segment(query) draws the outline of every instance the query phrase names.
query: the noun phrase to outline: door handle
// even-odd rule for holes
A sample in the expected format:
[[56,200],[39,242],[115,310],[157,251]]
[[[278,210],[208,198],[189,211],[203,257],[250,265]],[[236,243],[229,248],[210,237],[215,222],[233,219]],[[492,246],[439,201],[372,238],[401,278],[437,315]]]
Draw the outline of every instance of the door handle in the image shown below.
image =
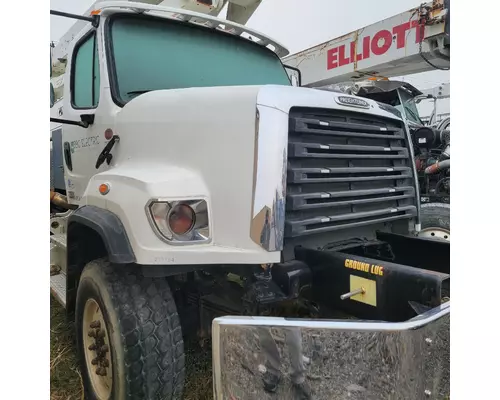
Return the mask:
[[64,158],[66,166],[67,167],[69,171],[72,171],[72,166],[71,149],[70,144],[69,142],[65,142],[63,148]]

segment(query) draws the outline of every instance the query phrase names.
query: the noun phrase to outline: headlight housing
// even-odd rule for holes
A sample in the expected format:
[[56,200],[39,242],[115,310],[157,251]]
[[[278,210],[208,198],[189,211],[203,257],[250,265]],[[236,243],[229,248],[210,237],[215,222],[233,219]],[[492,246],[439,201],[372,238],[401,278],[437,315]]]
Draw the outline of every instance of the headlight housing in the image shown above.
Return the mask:
[[202,199],[174,200],[153,199],[149,201],[146,207],[146,212],[153,229],[159,238],[170,244],[194,244],[207,243],[211,241],[207,201]]

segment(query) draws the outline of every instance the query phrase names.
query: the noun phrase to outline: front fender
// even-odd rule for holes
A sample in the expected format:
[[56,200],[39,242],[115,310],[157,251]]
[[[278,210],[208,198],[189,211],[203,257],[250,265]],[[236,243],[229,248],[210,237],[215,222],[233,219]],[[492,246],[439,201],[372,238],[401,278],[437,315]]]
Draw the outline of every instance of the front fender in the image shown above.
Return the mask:
[[[201,178],[195,173],[186,169],[168,165],[142,164],[138,166],[123,166],[95,175],[90,181],[82,199],[85,204],[102,208],[111,212],[121,220],[132,249],[137,263],[146,265],[151,264],[169,264],[169,257],[164,253],[171,248],[157,237],[148,220],[146,206],[151,199],[205,199],[209,205],[209,195],[207,187]],[[111,188],[106,195],[101,195],[98,189],[101,184],[107,184]]]
[[[143,265],[191,265],[214,264],[256,264],[269,262],[269,253],[253,243],[247,233],[248,247],[238,247],[231,238],[227,238],[227,226],[239,226],[228,212],[219,219],[214,215],[213,198],[204,180],[197,171],[167,164],[143,163],[139,165],[126,164],[96,175],[91,179],[82,199],[85,203],[108,210],[115,214],[122,222],[138,264]],[[165,243],[155,233],[148,220],[146,206],[149,201],[158,198],[169,200],[203,199],[207,202],[212,238],[211,243],[176,246]],[[110,190],[106,195],[100,195],[98,188],[103,183],[109,184]],[[275,256],[270,262],[279,261],[279,252]],[[230,203],[233,199],[227,197],[226,202]]]
[[110,262],[118,264],[125,264],[134,263],[136,260],[126,232],[119,217],[110,211],[90,205],[81,207],[71,214],[68,220],[68,231],[71,231],[72,224],[80,224],[96,232],[100,237],[106,249]]

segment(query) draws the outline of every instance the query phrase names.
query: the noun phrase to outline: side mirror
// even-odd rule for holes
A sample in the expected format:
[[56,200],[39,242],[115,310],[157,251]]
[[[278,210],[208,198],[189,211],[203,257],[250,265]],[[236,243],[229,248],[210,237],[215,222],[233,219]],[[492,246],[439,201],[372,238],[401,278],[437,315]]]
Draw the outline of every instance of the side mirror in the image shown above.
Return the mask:
[[286,65],[283,65],[289,77],[290,82],[293,86],[298,87],[302,86],[302,80],[301,71],[297,68]]
[[54,88],[51,82],[50,85],[50,107],[52,108],[54,106],[55,100],[55,95]]

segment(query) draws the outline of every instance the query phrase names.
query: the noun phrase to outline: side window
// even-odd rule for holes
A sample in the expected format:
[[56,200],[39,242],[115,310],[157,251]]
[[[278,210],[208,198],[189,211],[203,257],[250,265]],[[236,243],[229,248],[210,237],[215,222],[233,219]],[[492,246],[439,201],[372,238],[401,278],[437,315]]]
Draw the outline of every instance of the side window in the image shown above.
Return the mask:
[[95,40],[95,32],[77,45],[75,49],[73,72],[72,103],[75,108],[93,108],[97,107],[99,100],[99,89],[100,85],[99,64],[97,48],[97,44]]

